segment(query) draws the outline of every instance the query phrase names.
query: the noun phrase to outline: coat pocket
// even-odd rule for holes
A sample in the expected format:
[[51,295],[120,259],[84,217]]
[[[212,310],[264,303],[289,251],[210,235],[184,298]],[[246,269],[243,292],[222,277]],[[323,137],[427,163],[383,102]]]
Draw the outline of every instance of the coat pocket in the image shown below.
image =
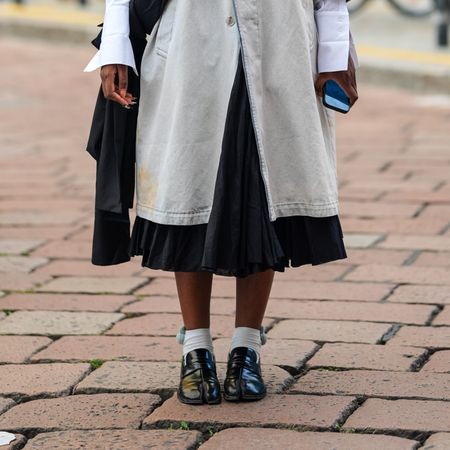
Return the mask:
[[164,11],[161,17],[156,35],[155,45],[156,51],[161,57],[167,58],[168,53],[170,44],[172,37],[173,26],[175,18],[176,8],[178,1],[176,0],[168,0]]

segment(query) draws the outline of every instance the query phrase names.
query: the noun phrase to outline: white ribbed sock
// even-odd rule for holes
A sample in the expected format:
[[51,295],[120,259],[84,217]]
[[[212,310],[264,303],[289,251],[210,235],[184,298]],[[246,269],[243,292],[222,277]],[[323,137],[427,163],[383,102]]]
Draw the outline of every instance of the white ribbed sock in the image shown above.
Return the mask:
[[212,337],[210,332],[210,328],[196,328],[198,329],[185,330],[183,345],[183,357],[192,350],[200,348],[205,348],[213,352],[213,346]]
[[233,335],[229,351],[237,347],[242,347],[242,346],[251,348],[257,352],[259,362],[259,359],[262,343],[261,338],[261,333],[260,329],[251,328],[247,327],[236,327]]

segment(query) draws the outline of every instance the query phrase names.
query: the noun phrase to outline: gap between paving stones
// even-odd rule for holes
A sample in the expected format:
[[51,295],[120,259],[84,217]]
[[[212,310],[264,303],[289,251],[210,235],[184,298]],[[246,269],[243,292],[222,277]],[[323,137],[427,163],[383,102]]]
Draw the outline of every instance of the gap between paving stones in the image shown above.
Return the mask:
[[[386,435],[404,438],[418,441],[419,443],[417,450],[421,449],[427,439],[432,435],[436,433],[436,431],[428,431],[430,432],[422,431],[410,430],[394,429],[381,429],[368,427],[358,428],[349,428],[345,427],[347,428],[343,428],[342,432],[348,432],[362,434],[382,435]],[[425,450],[432,450],[432,448],[428,449]],[[360,405],[362,406],[364,402]],[[345,431],[350,430],[352,431]]]
[[439,325],[432,325],[432,323],[434,320],[444,308],[444,305],[440,304],[436,304],[435,306],[436,306],[434,310],[432,310],[432,311],[429,318],[425,322],[424,326],[441,326]]

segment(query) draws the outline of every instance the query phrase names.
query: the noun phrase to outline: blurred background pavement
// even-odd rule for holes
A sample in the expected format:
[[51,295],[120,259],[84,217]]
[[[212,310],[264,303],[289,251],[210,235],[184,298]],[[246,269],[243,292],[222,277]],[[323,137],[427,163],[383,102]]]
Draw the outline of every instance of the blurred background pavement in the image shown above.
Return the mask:
[[[437,14],[418,19],[403,16],[393,9],[387,2],[380,0],[371,0],[366,6],[351,17],[353,35],[355,40],[362,65],[359,75],[361,80],[410,88],[417,90],[450,93],[450,48],[437,46]],[[45,38],[59,41],[85,44],[95,36],[97,31],[95,26],[103,21],[104,2],[96,0],[83,6],[74,1],[64,0],[35,0],[23,5],[0,1],[0,34]]]

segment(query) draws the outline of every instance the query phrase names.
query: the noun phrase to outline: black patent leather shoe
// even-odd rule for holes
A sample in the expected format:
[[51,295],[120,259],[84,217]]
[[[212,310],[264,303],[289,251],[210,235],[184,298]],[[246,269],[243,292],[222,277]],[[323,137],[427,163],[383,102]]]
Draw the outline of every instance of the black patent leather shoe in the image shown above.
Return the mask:
[[257,359],[257,354],[252,348],[246,347],[236,347],[230,353],[228,357],[226,376],[224,382],[224,398],[229,401],[252,400],[258,400],[264,398],[266,394],[266,388],[262,376],[260,363]]
[[214,355],[207,349],[203,348],[199,348],[191,351],[186,354],[186,358],[182,357],[182,362],[180,376],[180,382],[177,391],[177,397],[181,402],[189,404],[216,404],[221,402],[220,382],[217,377],[215,359]]

